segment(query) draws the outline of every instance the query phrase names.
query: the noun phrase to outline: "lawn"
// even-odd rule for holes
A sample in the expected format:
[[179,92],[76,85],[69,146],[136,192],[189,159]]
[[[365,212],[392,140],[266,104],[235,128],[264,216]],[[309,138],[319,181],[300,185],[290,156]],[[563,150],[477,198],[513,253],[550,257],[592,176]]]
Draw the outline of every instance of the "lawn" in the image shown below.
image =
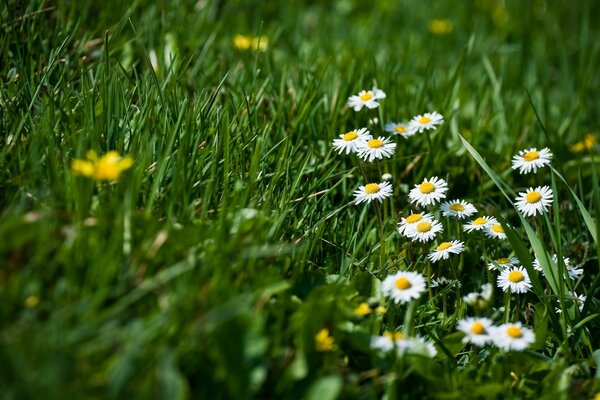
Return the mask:
[[134,0],[130,1],[2,0],[0,11],[0,399],[354,399],[439,398],[600,399],[600,224],[599,151],[600,115],[600,9],[593,0],[566,2],[503,0],[449,1],[334,1]]

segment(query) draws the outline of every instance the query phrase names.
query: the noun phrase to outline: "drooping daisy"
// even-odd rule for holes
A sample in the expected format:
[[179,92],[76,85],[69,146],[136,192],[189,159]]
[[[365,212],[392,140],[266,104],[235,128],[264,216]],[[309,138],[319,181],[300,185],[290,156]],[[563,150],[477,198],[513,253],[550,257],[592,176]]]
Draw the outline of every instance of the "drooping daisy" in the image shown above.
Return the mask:
[[[571,280],[575,280],[583,274],[583,269],[573,265],[571,265],[569,258],[563,256],[563,261],[567,274]],[[533,262],[533,268],[537,271],[543,272],[543,270],[539,260],[536,256]],[[558,262],[558,258],[556,254],[552,254],[552,262],[557,269]]]
[[432,262],[436,262],[441,259],[448,259],[451,253],[456,254],[460,254],[464,249],[464,243],[458,240],[454,240],[450,242],[444,242],[437,246],[436,250],[430,253],[428,257]]
[[469,342],[477,346],[481,347],[493,341],[491,334],[493,329],[493,321],[487,318],[477,318],[469,317],[458,321],[457,329],[465,333],[465,337],[463,339],[463,343]]
[[370,202],[375,199],[381,202],[386,198],[391,196],[393,193],[392,185],[388,182],[384,182],[380,183],[370,183],[366,185],[359,187],[354,193],[355,198],[354,200],[355,204],[359,204],[362,202]]
[[399,233],[407,237],[412,237],[416,229],[418,223],[426,221],[431,222],[433,219],[433,215],[430,213],[413,213],[406,217],[402,217],[397,229]]
[[444,123],[443,116],[435,111],[431,112],[432,113],[427,113],[413,117],[409,123],[409,127],[413,129],[416,132],[421,133],[425,130],[437,129],[437,125],[440,125]]
[[376,100],[384,99],[387,95],[382,91],[375,87],[371,90],[367,91],[363,90],[358,93],[358,95],[354,95],[349,97],[347,103],[348,107],[354,108],[354,111],[359,111],[365,106],[370,109],[373,109],[379,107],[380,103]]
[[410,236],[407,236],[413,241],[427,242],[435,238],[438,233],[443,231],[443,227],[441,223],[435,220],[431,220],[429,221],[422,221],[416,224],[414,231],[409,231]]
[[520,192],[515,201],[518,209],[525,217],[533,216],[547,212],[549,206],[553,200],[553,190],[547,186],[539,186],[534,189],[531,187],[525,192]]
[[494,217],[486,216],[476,218],[469,223],[464,225],[463,228],[466,232],[479,231],[484,230],[488,226],[493,224],[497,224],[498,222]]
[[483,231],[486,236],[490,238],[494,238],[503,240],[507,238],[506,234],[504,231],[504,229],[501,224],[497,223],[493,224],[489,224],[489,225],[485,227]]
[[424,277],[419,273],[411,271],[400,271],[395,274],[391,275],[384,279],[382,286],[382,290],[385,296],[389,297],[396,303],[405,303],[417,298],[426,290],[426,282]]
[[362,141],[358,144],[358,149],[357,153],[359,157],[366,161],[371,162],[376,159],[388,158],[394,155],[396,144],[390,140],[392,139],[380,137],[379,138]]
[[334,139],[332,144],[335,150],[337,150],[340,155],[345,151],[346,154],[354,153],[358,151],[358,144],[365,141],[372,139],[372,136],[369,131],[365,128],[350,131],[344,134],[341,134],[339,139]]
[[519,261],[516,257],[511,257],[509,258],[499,258],[494,260],[488,264],[488,269],[491,270],[495,269],[502,270],[518,265]]
[[519,169],[520,174],[528,174],[533,170],[534,174],[538,168],[542,168],[550,164],[553,155],[548,148],[544,148],[539,151],[535,148],[525,150],[521,150],[518,155],[513,155],[512,166],[513,170]]
[[490,301],[492,297],[493,293],[493,288],[490,282],[482,285],[479,292],[474,292],[470,293],[463,297],[464,301],[471,306],[481,308],[485,308]]
[[386,132],[392,133],[392,134],[400,136],[404,138],[407,138],[415,135],[416,131],[410,127],[410,125],[406,123],[401,123],[391,122],[386,124],[384,128]]
[[521,351],[525,349],[535,342],[535,334],[529,329],[522,326],[520,322],[509,323],[493,328],[493,340],[495,345],[505,351],[515,350],[516,351]]
[[[582,311],[585,303],[587,299],[587,296],[583,295],[584,294],[579,295],[573,292],[569,292],[569,297],[568,295],[567,300],[571,300],[575,302],[580,312]],[[555,310],[558,314],[562,313],[562,309],[558,308],[555,308]],[[560,305],[560,301],[558,298],[557,301]]]
[[444,216],[460,219],[465,219],[463,218],[469,217],[477,212],[477,210],[474,205],[463,200],[454,200],[442,203],[440,207]]
[[512,293],[524,293],[528,291],[532,286],[527,271],[522,267],[515,266],[511,268],[507,268],[501,272],[497,279],[498,287],[502,288],[504,292],[510,291]]
[[409,198],[411,202],[424,206],[436,204],[437,202],[446,197],[446,193],[448,189],[446,181],[436,176],[429,179],[426,178],[421,184],[416,184],[414,188],[409,193]]

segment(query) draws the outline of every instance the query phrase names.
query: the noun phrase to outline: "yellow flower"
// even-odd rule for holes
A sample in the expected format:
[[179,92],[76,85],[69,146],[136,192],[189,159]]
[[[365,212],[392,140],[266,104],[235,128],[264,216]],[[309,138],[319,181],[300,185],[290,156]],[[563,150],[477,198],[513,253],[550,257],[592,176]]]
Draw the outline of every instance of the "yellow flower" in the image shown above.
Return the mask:
[[34,295],[30,295],[32,296],[27,297],[25,301],[25,306],[29,308],[33,308],[37,306],[39,302],[39,298],[36,296]]
[[586,134],[586,135],[582,141],[577,142],[571,146],[570,150],[577,153],[580,152],[588,151],[593,150],[597,142],[597,140],[596,136],[592,133],[591,133]]
[[362,302],[355,308],[353,312],[358,315],[360,316],[364,316],[370,313],[371,311],[371,309],[368,303],[366,302]]
[[233,45],[236,49],[245,51],[251,49],[259,51],[264,51],[267,49],[269,40],[267,36],[253,37],[238,34],[234,36],[233,41]]
[[334,339],[329,334],[329,330],[326,328],[322,328],[315,336],[315,344],[316,350],[322,352],[327,351],[331,351],[334,347]]
[[450,20],[446,19],[434,19],[429,21],[428,28],[430,32],[436,35],[445,35],[450,33],[453,29],[453,24]]
[[73,160],[71,166],[72,172],[77,175],[81,175],[92,178],[98,181],[110,181],[117,180],[123,171],[130,168],[133,164],[133,159],[129,157],[122,157],[115,151],[110,151],[101,157],[99,158],[95,151],[91,150],[86,153],[86,160],[78,159]]

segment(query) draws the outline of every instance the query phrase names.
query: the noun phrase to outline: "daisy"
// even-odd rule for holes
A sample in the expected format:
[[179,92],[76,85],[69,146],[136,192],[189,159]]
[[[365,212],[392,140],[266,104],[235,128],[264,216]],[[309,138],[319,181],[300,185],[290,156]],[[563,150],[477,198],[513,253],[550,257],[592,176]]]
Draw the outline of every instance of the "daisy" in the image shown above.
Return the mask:
[[366,185],[359,187],[354,193],[355,198],[354,200],[355,204],[359,204],[362,202],[370,202],[375,199],[381,202],[386,198],[391,196],[393,192],[391,183],[387,182],[378,183],[370,183]]
[[402,137],[407,138],[415,135],[416,131],[406,123],[402,123],[390,122],[384,126],[385,131]]
[[501,224],[497,223],[493,224],[490,224],[486,226],[483,230],[484,234],[488,237],[490,238],[494,238],[503,240],[507,238],[507,237]]
[[477,212],[477,210],[474,205],[463,200],[454,200],[442,203],[440,207],[444,216],[460,219],[465,219],[463,218],[469,217]]
[[510,292],[515,293],[524,293],[528,291],[532,286],[526,270],[522,267],[514,266],[516,267],[508,268],[504,269],[498,277],[497,280],[498,287],[502,288],[504,292],[507,292],[510,288]]
[[426,178],[421,184],[416,184],[414,188],[409,193],[409,198],[412,203],[416,203],[422,206],[432,205],[436,203],[440,200],[446,197],[445,193],[447,192],[448,188],[446,181],[436,176],[429,179]]
[[406,235],[413,241],[419,241],[423,243],[434,239],[437,234],[438,233],[443,231],[443,225],[437,221],[433,220],[427,221],[422,221],[416,224],[414,231],[409,231],[410,236]]
[[540,168],[544,167],[549,164],[553,156],[548,148],[544,148],[538,151],[535,147],[527,150],[521,150],[518,155],[513,155],[512,166],[513,170],[519,169],[520,174],[528,174],[533,170],[534,174]]
[[496,259],[489,263],[488,265],[488,269],[490,270],[497,269],[502,270],[518,265],[519,261],[516,257],[512,257],[508,258],[502,258]]
[[332,144],[335,150],[337,150],[339,154],[342,154],[345,150],[346,154],[354,153],[358,151],[358,145],[362,142],[372,139],[372,136],[366,127],[361,129],[350,131],[344,134],[341,134],[339,139],[334,139]]
[[365,106],[370,109],[378,108],[380,104],[377,101],[377,100],[386,98],[386,94],[382,91],[374,87],[372,90],[366,91],[364,90],[360,91],[358,95],[354,95],[349,97],[347,103],[348,107],[354,108],[354,111],[359,111]]
[[491,284],[487,283],[482,285],[479,292],[474,292],[470,293],[463,297],[464,301],[468,304],[472,306],[478,306],[482,308],[487,305],[490,301],[492,297],[493,293],[493,288]]
[[411,348],[415,345],[412,341],[407,339],[402,332],[391,332],[387,331],[381,336],[376,336],[371,339],[371,347],[380,351],[387,352],[395,348],[399,351],[404,352]]
[[402,217],[397,229],[399,233],[407,237],[412,237],[416,231],[416,227],[418,223],[426,221],[431,222],[433,219],[433,215],[430,213],[411,213],[407,218]]
[[456,254],[460,254],[464,249],[464,243],[457,240],[449,242],[444,242],[437,246],[436,250],[430,253],[428,257],[432,262],[436,262],[441,259],[448,259],[451,253]]
[[520,322],[515,323],[507,323],[494,328],[492,333],[494,344],[498,347],[506,351],[514,350],[517,351],[522,351],[535,342],[535,334],[530,329],[523,327]]
[[488,343],[491,343],[493,340],[491,336],[491,333],[493,329],[493,321],[487,318],[475,318],[469,317],[458,321],[457,329],[465,333],[465,337],[463,339],[463,343],[469,342],[477,346],[481,347]]
[[411,128],[416,132],[421,133],[425,130],[436,129],[438,125],[444,124],[443,116],[435,111],[416,116],[409,122],[409,128]]
[[393,156],[396,147],[396,143],[394,143],[388,138],[379,137],[375,139],[371,139],[358,143],[358,148],[357,152],[359,157],[366,161],[372,162],[373,160],[378,159],[388,158]]
[[[573,292],[569,292],[570,296],[566,299],[572,300],[576,303],[580,312],[582,311],[585,303],[588,297],[582,294],[580,296]],[[559,308],[555,308],[556,313],[561,314],[563,310]],[[560,300],[557,299],[557,301],[560,305]]]
[[488,226],[493,224],[497,224],[499,222],[493,217],[483,216],[477,218],[473,220],[469,223],[464,225],[463,228],[466,232],[478,231],[483,230]]
[[548,206],[553,202],[553,191],[547,186],[539,186],[534,189],[531,187],[525,192],[520,192],[515,201],[516,206],[521,213],[525,216],[533,216],[544,213],[548,211]]
[[389,276],[382,282],[382,288],[384,295],[391,298],[396,303],[405,303],[417,298],[426,290],[426,282],[423,276],[417,272],[405,271],[400,271],[395,274]]
[[[576,266],[570,265],[570,259],[566,257],[563,257],[563,262],[565,266],[568,275],[570,279],[575,280],[583,274],[583,269]],[[543,270],[539,260],[536,256],[533,262],[533,268],[537,271],[543,272]],[[558,258],[556,254],[552,255],[552,261],[556,267],[558,263]]]

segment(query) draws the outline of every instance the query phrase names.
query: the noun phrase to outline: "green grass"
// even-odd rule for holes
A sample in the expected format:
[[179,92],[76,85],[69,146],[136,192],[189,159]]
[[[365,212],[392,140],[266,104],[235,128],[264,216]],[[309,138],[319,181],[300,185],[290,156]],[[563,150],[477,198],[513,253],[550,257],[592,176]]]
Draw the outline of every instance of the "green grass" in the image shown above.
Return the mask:
[[[595,2],[497,1],[286,1],[157,1],[107,2],[2,0],[0,14],[0,399],[100,398],[318,398],[520,398],[589,399],[600,391],[599,213],[598,147],[578,154],[569,149],[587,133],[600,131],[599,14]],[[456,277],[462,284],[432,289],[409,307],[394,305],[377,294],[380,281],[400,268],[426,272],[429,247],[413,243],[396,233],[396,224],[411,211],[407,194],[413,185],[434,174],[449,181],[449,198],[468,198],[483,213],[499,217],[509,236],[502,242],[461,233],[460,225],[444,218],[445,237],[463,237],[467,250],[453,261],[433,264],[433,276]],[[460,299],[497,275],[486,270],[490,260],[510,254],[517,256],[533,278],[533,289],[512,298],[496,288],[492,306],[477,312],[499,323],[519,320],[536,331],[536,343],[524,352],[503,352],[491,345],[479,350],[463,343],[455,323],[476,312]],[[438,131],[399,140],[395,157],[374,165],[334,153],[330,141],[353,128],[368,126],[375,135],[383,134],[383,124],[437,109],[447,120]],[[71,172],[71,162],[92,149],[102,155],[111,149],[134,158],[134,166],[113,183],[99,183]],[[383,355],[370,347],[371,336],[403,329],[427,338],[437,347],[437,357]],[[515,194],[537,184],[554,188],[552,211],[544,217],[522,218],[511,205]],[[387,172],[393,176],[394,195],[380,206],[351,204],[353,190]],[[526,176],[510,170],[511,156],[523,148],[548,146],[554,155],[552,166]],[[346,107],[346,98],[374,85],[388,93],[380,108],[356,113]],[[235,34],[269,37],[266,51],[238,50],[231,45]],[[551,254],[568,257],[585,271],[578,281],[562,278],[565,264],[551,262]],[[352,312],[364,300],[387,307],[386,314],[361,317]],[[328,327],[336,346],[330,351],[317,351],[314,335]],[[452,20],[453,30],[445,35],[433,35],[426,26],[433,18]],[[572,290],[588,296],[581,312],[568,295]],[[544,274],[533,271],[533,256],[540,258]]]

